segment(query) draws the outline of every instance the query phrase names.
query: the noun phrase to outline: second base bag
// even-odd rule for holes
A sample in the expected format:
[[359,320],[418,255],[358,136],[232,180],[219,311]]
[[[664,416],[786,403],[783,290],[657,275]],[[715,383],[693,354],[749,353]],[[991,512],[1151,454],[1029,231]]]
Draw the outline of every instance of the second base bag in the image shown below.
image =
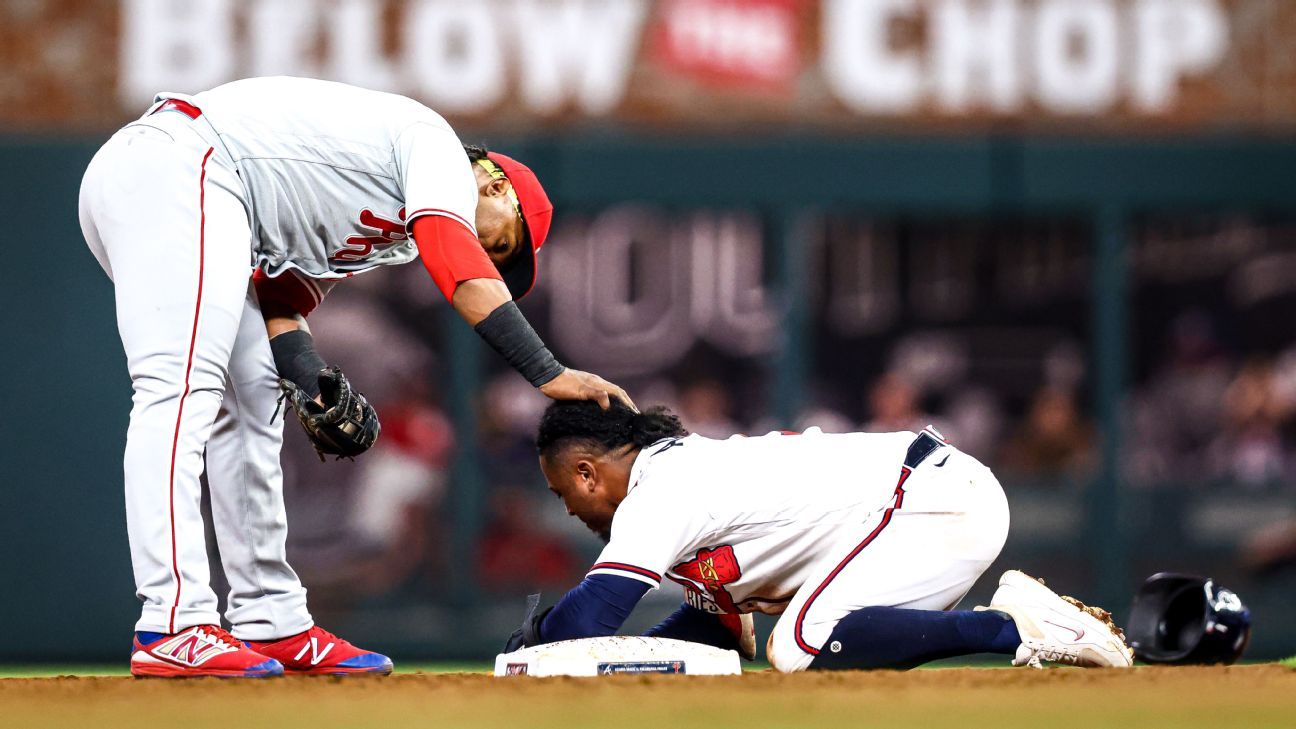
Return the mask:
[[613,636],[563,641],[536,646],[496,656],[494,676],[528,675],[533,676],[591,676],[621,674],[739,675],[741,671],[738,652],[680,640],[631,636]]

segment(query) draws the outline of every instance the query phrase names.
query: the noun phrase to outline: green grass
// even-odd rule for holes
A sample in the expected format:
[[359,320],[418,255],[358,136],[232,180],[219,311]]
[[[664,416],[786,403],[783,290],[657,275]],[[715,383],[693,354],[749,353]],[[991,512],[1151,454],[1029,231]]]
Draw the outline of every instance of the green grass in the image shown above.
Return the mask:
[[62,664],[40,665],[0,665],[0,678],[26,678],[68,676],[122,676],[129,675],[129,666],[124,662],[120,664]]
[[416,673],[493,673],[494,666],[493,662],[454,662],[450,661],[434,662],[407,662],[395,661],[396,667],[395,672],[399,674]]
[[[61,664],[39,665],[0,665],[0,678],[28,678],[66,676],[129,676],[129,665],[123,662],[118,664]],[[493,664],[485,662],[402,662],[398,661],[396,665],[396,673],[486,673],[493,670]]]
[[[123,662],[119,664],[98,664],[0,665],[0,678],[29,678],[67,676],[129,676],[129,666]],[[491,673],[493,669],[493,662],[479,661],[403,661],[397,660],[395,673],[408,674],[427,673],[431,674],[454,673]],[[770,668],[767,662],[746,663],[743,668],[748,671],[762,671]]]
[[[66,676],[129,676],[129,666],[124,663],[118,664],[61,664],[39,665],[0,665],[0,678],[32,678]],[[494,664],[490,662],[421,661],[398,661],[396,663],[396,674],[427,673],[431,674],[454,673],[492,673]],[[768,663],[762,661],[744,664],[745,671],[763,671],[769,669]]]
[[[64,676],[129,676],[129,666],[123,662],[119,664],[94,664],[0,665],[0,678],[34,678]],[[493,669],[493,664],[489,662],[419,661],[396,661],[397,674],[490,673]],[[925,667],[930,670],[969,667],[985,668],[996,667],[1005,667],[1006,663],[998,662],[992,664],[973,662],[962,664],[945,661]],[[743,667],[745,672],[757,672],[769,669],[768,663],[762,662],[745,663]],[[1278,662],[1281,666],[1296,669],[1296,655]],[[1249,664],[1265,662],[1247,662]]]

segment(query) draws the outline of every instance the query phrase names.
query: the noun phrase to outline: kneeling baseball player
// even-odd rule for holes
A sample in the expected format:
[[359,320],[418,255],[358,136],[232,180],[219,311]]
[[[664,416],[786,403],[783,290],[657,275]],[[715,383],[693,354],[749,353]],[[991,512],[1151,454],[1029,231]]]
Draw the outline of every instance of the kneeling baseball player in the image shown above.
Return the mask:
[[507,650],[560,640],[611,635],[617,631],[640,598],[667,578],[685,587],[685,604],[647,635],[705,643],[755,656],[749,613],[781,614],[767,645],[768,659],[777,670],[908,668],[942,658],[981,653],[1011,654],[1013,665],[1039,665],[1043,660],[1090,667],[1129,667],[1133,656],[1107,612],[1059,595],[1019,571],[1005,572],[988,609],[953,610],[998,555],[1007,537],[1009,513],[1002,487],[986,467],[947,443],[930,427],[922,432],[826,434],[817,431],[715,440],[689,434],[666,408],[638,412],[618,403],[606,411],[589,402],[552,403],[540,423],[537,442],[541,466],[551,489],[578,518],[609,542],[583,581],[549,609],[529,617],[508,643]]

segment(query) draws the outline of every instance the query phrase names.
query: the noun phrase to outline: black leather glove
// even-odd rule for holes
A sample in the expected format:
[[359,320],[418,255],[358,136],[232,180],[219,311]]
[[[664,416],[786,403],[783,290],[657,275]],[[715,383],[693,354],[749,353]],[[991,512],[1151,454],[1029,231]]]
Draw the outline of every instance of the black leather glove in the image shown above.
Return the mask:
[[553,608],[553,606],[537,611],[540,598],[540,594],[535,594],[528,597],[528,608],[521,627],[512,634],[507,641],[504,648],[504,653],[510,653],[523,648],[541,644],[545,642],[540,635],[540,627],[544,619]]
[[333,366],[320,371],[318,377],[323,407],[292,381],[285,379],[278,381],[281,389],[280,403],[287,399],[323,462],[327,454],[340,458],[352,458],[368,450],[377,441],[381,427],[375,410],[363,396],[354,390],[340,368]]

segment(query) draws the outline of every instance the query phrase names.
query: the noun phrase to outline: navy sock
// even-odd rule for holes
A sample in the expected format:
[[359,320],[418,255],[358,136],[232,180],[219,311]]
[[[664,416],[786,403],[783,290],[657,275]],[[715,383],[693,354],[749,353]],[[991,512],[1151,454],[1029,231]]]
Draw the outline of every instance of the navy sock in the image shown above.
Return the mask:
[[884,607],[869,607],[852,612],[840,621],[810,666],[811,669],[861,669],[884,668],[907,669],[938,659],[978,653],[1014,654],[1021,641],[1014,622],[1006,614],[996,611],[931,611]]

